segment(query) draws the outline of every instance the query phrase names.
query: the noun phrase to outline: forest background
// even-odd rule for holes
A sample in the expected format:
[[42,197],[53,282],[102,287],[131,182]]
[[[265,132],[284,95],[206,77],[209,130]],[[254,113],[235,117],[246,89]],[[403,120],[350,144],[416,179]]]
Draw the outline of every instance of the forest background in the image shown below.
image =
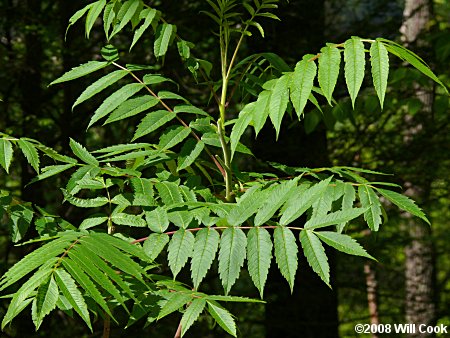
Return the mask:
[[[362,232],[356,236],[379,262],[371,262],[329,251],[333,290],[329,289],[310,269],[305,260],[300,260],[297,283],[293,296],[286,284],[276,272],[270,276],[266,290],[267,304],[237,304],[229,307],[237,317],[241,337],[297,337],[300,331],[302,337],[360,337],[353,330],[355,323],[380,323],[387,324],[411,322],[450,325],[450,266],[448,221],[450,217],[449,183],[450,175],[450,119],[448,97],[435,94],[433,85],[412,69],[396,70],[393,63],[384,110],[380,114],[378,100],[373,89],[366,89],[352,112],[349,99],[344,99],[344,93],[334,93],[342,110],[323,105],[324,113],[311,113],[300,123],[287,122],[282,126],[288,131],[275,143],[273,128],[265,128],[255,143],[250,136],[244,143],[252,144],[256,156],[289,165],[315,167],[332,165],[355,166],[395,174],[390,179],[403,187],[406,194],[414,198],[431,219],[431,229],[420,220],[411,218],[386,204],[389,220],[380,233]],[[99,148],[116,142],[124,135],[130,135],[127,124],[85,133],[88,117],[72,108],[72,104],[86,85],[81,81],[48,88],[49,83],[71,68],[99,56],[103,37],[94,29],[89,40],[85,39],[81,26],[74,26],[64,40],[69,16],[88,2],[18,0],[1,0],[0,5],[0,99],[0,132],[33,138],[64,153],[71,152],[67,140],[71,137],[91,148]],[[365,37],[383,37],[401,42],[425,59],[446,85],[450,84],[450,3],[445,0],[425,1],[345,0],[297,0],[282,3],[278,12],[282,22],[265,21],[266,38],[256,37],[242,47],[246,53],[269,52],[278,54],[292,67],[303,54],[318,50],[327,42],[340,42],[353,35]],[[164,12],[173,24],[188,30],[184,33],[195,43],[202,58],[212,60],[217,58],[212,39],[204,39],[211,26],[210,19],[199,12],[206,7],[205,1],[152,1],[153,5]],[[46,181],[26,186],[34,174],[24,158],[15,157],[9,177],[0,168],[0,187],[50,210],[60,206],[61,194],[45,188],[53,184]],[[57,312],[53,313],[36,334],[27,311],[3,335],[14,337],[88,337],[92,335],[74,320]],[[16,247],[9,241],[10,231],[6,222],[0,222],[0,274],[28,251],[28,247]],[[149,331],[153,337],[169,337],[177,323],[170,318],[147,330],[137,325],[123,332],[130,336],[140,336]],[[205,319],[194,326],[191,335],[197,337],[225,337],[227,333],[215,328]],[[181,87],[179,92],[193,102],[204,102],[209,95],[207,86]],[[172,77],[181,83],[189,75],[173,54],[165,60]],[[252,297],[259,297],[244,271],[236,287],[237,293]],[[151,57],[144,43],[134,53],[136,64]],[[61,214],[76,220],[75,210],[64,204]],[[218,276],[210,274],[207,281],[212,289],[217,288]],[[0,318],[6,311],[8,300],[0,298]]]

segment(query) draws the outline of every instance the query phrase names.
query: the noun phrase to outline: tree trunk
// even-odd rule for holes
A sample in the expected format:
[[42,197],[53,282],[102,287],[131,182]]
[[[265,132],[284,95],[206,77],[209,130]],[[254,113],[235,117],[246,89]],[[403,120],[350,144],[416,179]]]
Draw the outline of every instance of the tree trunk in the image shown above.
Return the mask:
[[[418,219],[408,214],[403,214],[403,227],[408,231],[410,242],[405,249],[405,275],[406,279],[405,292],[405,313],[407,322],[418,325],[420,324],[435,325],[436,319],[435,278],[434,250],[431,238],[431,228]],[[431,3],[427,0],[407,0],[405,4],[403,24],[401,30],[403,43],[416,49],[426,46],[426,41],[420,38],[430,19],[431,9]],[[431,87],[422,87],[418,85],[415,88],[415,94],[422,104],[422,110],[419,114],[422,122],[415,122],[419,117],[406,115],[405,120],[407,127],[404,134],[405,147],[410,145],[419,134],[424,133],[430,135],[431,131],[432,108],[434,97]],[[429,194],[431,178],[427,177],[418,181],[418,175],[413,179],[407,179],[405,186],[407,195],[421,202],[425,202]],[[434,337],[434,334],[415,332],[407,336],[417,338]],[[414,154],[410,160],[410,165],[414,165]],[[425,160],[424,165],[432,164]],[[416,171],[423,172],[419,166]]]
[[[366,279],[366,290],[367,294],[368,308],[370,316],[370,325],[376,325],[380,324],[378,309],[378,283],[375,269],[374,268],[372,262],[367,261],[364,265],[364,271]],[[377,338],[379,337],[377,333],[373,332],[371,335],[372,338]]]

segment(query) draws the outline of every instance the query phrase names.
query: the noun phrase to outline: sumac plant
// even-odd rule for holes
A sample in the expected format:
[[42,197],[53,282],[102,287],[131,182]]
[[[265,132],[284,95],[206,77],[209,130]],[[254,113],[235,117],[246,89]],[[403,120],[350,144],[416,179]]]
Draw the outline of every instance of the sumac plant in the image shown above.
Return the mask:
[[[215,26],[213,36],[217,38],[221,64],[216,65],[196,57],[194,44],[183,38],[183,29],[166,21],[163,13],[140,0],[98,0],[81,9],[70,18],[69,27],[84,19],[87,39],[93,29],[103,26],[105,42],[102,52],[103,60],[88,61],[62,75],[50,85],[84,78],[100,70],[108,72],[87,86],[74,103],[75,108],[96,95],[105,97],[90,117],[88,128],[100,124],[123,123],[124,119],[141,116],[131,140],[101,149],[88,149],[73,139],[67,140],[74,156],[63,155],[33,139],[0,134],[0,164],[8,172],[15,147],[19,149],[38,174],[31,183],[65,172],[71,175],[64,187],[57,187],[66,203],[85,209],[83,221],[76,225],[2,191],[0,209],[10,224],[12,242],[20,242],[32,224],[41,236],[29,242],[42,244],[10,268],[0,279],[0,290],[12,300],[2,321],[2,330],[22,311],[30,306],[32,319],[37,330],[50,312],[57,309],[79,316],[92,331],[92,318],[104,321],[104,337],[108,336],[109,324],[129,326],[142,319],[148,325],[170,314],[182,313],[176,337],[183,336],[202,313],[208,313],[229,335],[236,336],[235,319],[224,307],[224,302],[257,302],[261,301],[229,295],[244,265],[262,299],[270,265],[275,263],[292,291],[298,263],[298,251],[302,250],[311,268],[329,286],[330,272],[324,245],[352,255],[373,259],[346,231],[348,223],[365,222],[371,231],[378,231],[383,222],[382,198],[428,223],[426,216],[413,201],[399,193],[393,184],[369,181],[366,177],[380,173],[351,167],[297,168],[269,162],[271,173],[241,171],[238,166],[253,157],[251,150],[239,141],[252,128],[256,137],[266,123],[273,125],[278,139],[283,119],[303,119],[311,108],[321,111],[320,101],[335,106],[333,94],[340,72],[344,74],[347,91],[354,106],[365,77],[370,76],[382,110],[387,87],[390,55],[400,58],[447,90],[422,59],[397,43],[382,38],[372,39],[352,37],[341,43],[328,43],[318,53],[305,55],[292,69],[279,57],[269,52],[242,57],[239,52],[242,42],[253,34],[265,34],[260,19],[280,19],[275,15],[278,0],[206,0],[208,8],[201,14]],[[178,53],[187,70],[192,73],[192,87],[207,84],[211,92],[201,107],[192,104],[173,89],[173,80],[164,76],[164,59],[167,53]],[[151,63],[146,65],[130,65],[123,61],[144,36],[152,42]],[[216,259],[224,295],[202,293],[202,282]],[[114,46],[115,37],[130,40],[129,51],[118,51]],[[164,251],[171,274],[160,274],[157,268]],[[189,264],[191,280],[176,281],[180,271]],[[120,310],[128,313],[129,323],[120,323],[116,318]],[[156,74],[155,64],[162,66]],[[229,104],[238,97],[241,102]]]

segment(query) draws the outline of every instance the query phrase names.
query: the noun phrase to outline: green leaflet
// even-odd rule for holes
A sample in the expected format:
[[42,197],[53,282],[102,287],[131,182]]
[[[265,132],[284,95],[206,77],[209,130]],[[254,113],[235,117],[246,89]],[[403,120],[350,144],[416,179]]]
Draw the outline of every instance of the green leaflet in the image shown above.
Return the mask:
[[85,208],[91,208],[103,206],[109,202],[108,198],[104,197],[98,197],[90,199],[82,199],[74,196],[69,193],[64,189],[60,188],[63,193],[65,200],[66,200],[73,205],[78,207]]
[[345,77],[346,82],[350,97],[352,101],[352,105],[354,109],[355,101],[362,84],[364,77],[365,61],[365,57],[364,44],[358,37],[353,37],[346,41],[344,45]]
[[24,204],[20,204],[16,205],[12,205],[9,209],[8,214],[9,212],[9,220],[8,225],[10,229],[11,236],[11,240],[15,243],[23,239],[29,227],[33,217],[34,213],[33,209],[31,207]]
[[203,141],[198,141],[191,138],[185,142],[181,149],[178,159],[177,171],[183,170],[192,165],[204,149],[205,145]]
[[102,257],[102,258],[122,271],[133,276],[138,280],[142,280],[142,276],[143,271],[142,267],[128,256],[123,254],[124,253],[115,247],[116,246],[111,245],[110,240],[114,240],[114,237],[107,235],[105,235],[110,237],[109,239],[105,239],[105,237],[98,236],[94,236],[91,233],[91,236],[87,236],[80,238],[80,243],[95,254],[98,257]]
[[[159,91],[157,94],[158,97],[162,100],[179,100],[185,102],[183,103],[188,103],[188,102],[185,98],[178,94],[168,91]],[[176,107],[175,108],[176,110]]]
[[380,38],[376,41],[381,41],[389,52],[404,60],[408,62],[423,74],[427,76],[434,81],[440,85],[444,89],[447,94],[449,93],[447,88],[442,82],[432,71],[421,58],[411,51],[396,43],[392,41],[385,39]]
[[91,98],[105,89],[118,81],[130,72],[123,70],[117,70],[104,76],[93,83],[85,89],[77,99],[73,105],[72,109],[73,111],[74,107]]
[[235,302],[242,303],[246,302],[251,303],[264,303],[264,301],[256,299],[245,297],[238,296],[220,295],[209,295],[204,298],[208,300],[218,301]]
[[172,182],[159,182],[155,184],[155,186],[161,198],[163,203],[168,206],[179,203],[183,203],[183,199],[180,191],[177,184],[176,184]]
[[108,186],[105,182],[103,178],[97,178],[93,179],[87,178],[83,178],[76,182],[76,186],[79,190],[83,189],[98,190],[103,189],[112,185],[112,184],[108,178]]
[[85,322],[92,331],[92,328],[89,315],[88,309],[83,296],[80,291],[77,287],[73,279],[65,270],[61,269],[57,269],[55,272],[55,276],[58,286],[62,293],[75,310]]
[[264,197],[265,195],[265,191],[261,191],[259,186],[254,186],[246,191],[246,192],[240,199],[236,205],[230,211],[227,216],[227,220],[230,225],[238,226],[242,224],[256,212],[259,208],[265,201]]
[[347,235],[341,234],[334,232],[323,231],[321,232],[314,232],[322,241],[340,251],[348,254],[360,256],[370,258],[375,259],[367,253],[360,245],[356,240]]
[[183,113],[194,114],[198,115],[209,116],[209,114],[203,110],[197,107],[192,105],[187,104],[185,105],[179,105],[175,106],[174,111],[176,114]]
[[[57,161],[63,162],[66,163],[76,164],[77,160],[67,156],[63,155],[60,154],[53,149],[44,145],[40,143],[37,143],[35,147],[51,158]],[[26,139],[29,140],[31,139]]]
[[96,158],[92,155],[80,144],[75,141],[71,138],[70,139],[70,144],[69,142],[70,147],[75,155],[77,157],[81,160],[87,164],[94,165],[92,166],[97,166],[100,164],[99,163]]
[[339,199],[343,194],[343,189],[344,187],[342,181],[335,181],[335,185],[329,185],[323,193],[316,199],[312,205],[312,211],[311,218],[316,218],[324,216],[330,211],[331,211],[333,202]]
[[140,216],[123,213],[116,213],[118,214],[113,214],[111,217],[111,221],[116,224],[119,225],[125,225],[135,227],[145,227],[147,226],[147,222],[143,220]]
[[192,300],[192,295],[186,293],[178,292],[173,292],[165,304],[161,309],[158,315],[158,319],[160,319],[178,310]]
[[[124,239],[114,236],[109,235],[105,233],[99,232],[91,232],[90,235],[94,240],[97,240],[108,245],[119,249],[127,253],[132,256],[136,257],[144,261],[148,262],[150,261],[143,251],[140,245],[136,245],[131,243],[126,239]],[[142,272],[142,270],[139,271]]]
[[272,257],[272,249],[273,247],[270,234],[265,228],[255,227],[248,232],[247,250],[248,270],[253,282],[259,291],[262,299],[263,297],[264,287],[267,279]]
[[[124,300],[121,294],[115,286],[116,285],[118,286],[133,299],[135,298],[128,285],[129,284],[124,283],[122,279],[115,269],[111,268],[108,264],[93,251],[86,246],[78,246],[69,251],[69,257],[75,261],[96,283],[109,293],[123,306],[126,311],[128,311],[125,305]],[[115,282],[115,285],[111,282]]]
[[143,82],[148,86],[150,85],[157,84],[165,82],[171,82],[177,84],[174,81],[166,77],[162,76],[158,74],[146,74],[143,78]]
[[139,138],[148,134],[154,131],[162,126],[176,117],[175,113],[164,110],[157,110],[159,111],[152,112],[142,119],[135,132],[132,142]]
[[121,104],[129,98],[141,90],[145,85],[138,83],[132,83],[122,87],[107,98],[103,102],[97,109],[91,119],[89,123],[88,128],[90,128],[93,124],[107,115],[117,108]]
[[50,242],[28,254],[10,268],[0,279],[0,291],[1,291],[12,285],[28,274],[64,252],[66,248],[70,245],[72,241],[77,239],[78,235],[72,232]]
[[90,9],[86,17],[85,28],[86,38],[89,38],[90,32],[95,22],[99,16],[106,4],[106,0],[100,0],[96,2],[95,2]]
[[75,24],[78,20],[84,16],[84,14],[96,3],[91,3],[93,4],[89,4],[83,8],[74,13],[69,20],[69,23],[66,29],[65,38],[66,38],[70,27]]
[[97,176],[100,172],[100,168],[96,166],[92,166],[86,165],[87,166],[82,166],[75,171],[71,176],[66,186],[66,190],[72,195],[76,195],[81,189],[79,182],[88,179],[86,180],[91,180]]
[[111,156],[128,151],[133,150],[144,148],[147,148],[151,145],[147,143],[135,143],[133,144],[120,144],[111,146],[94,151],[92,152],[95,153],[108,153],[99,157],[102,157]]
[[299,119],[300,119],[302,115],[312,89],[315,76],[317,71],[317,67],[314,61],[308,61],[313,55],[305,55],[302,60],[298,62],[293,73],[291,77],[290,88],[290,97]]
[[[201,140],[207,145],[208,145],[220,148],[221,146],[220,140],[218,134],[214,132],[215,133],[212,133],[208,132],[201,137]],[[253,156],[252,152],[245,146],[243,144],[239,143],[236,148],[236,152],[244,153],[245,154],[251,155]],[[225,135],[225,142],[228,143],[229,142],[229,138]]]
[[164,233],[167,229],[169,226],[169,221],[167,213],[167,211],[163,208],[159,206],[157,208],[151,211],[149,211],[145,212],[145,218],[148,226],[153,232],[160,233]]
[[108,218],[108,216],[104,214],[95,214],[97,215],[93,215],[83,220],[79,227],[80,230],[86,230],[90,228],[94,227],[107,222]]
[[193,220],[194,216],[192,212],[188,210],[175,210],[177,211],[172,211],[168,213],[168,217],[170,222],[177,226],[177,227],[187,229],[192,220]]
[[12,145],[10,141],[5,139],[0,139],[0,165],[4,168],[7,173],[9,173],[9,168],[12,160],[13,154],[13,150]]
[[291,196],[286,203],[285,207],[283,207],[282,214],[280,221],[280,225],[286,225],[292,222],[303,214],[306,210],[310,208],[314,202],[318,199],[327,188],[331,181],[332,177],[331,177],[314,185],[305,191],[301,185],[297,188],[299,192],[297,195],[294,190]]
[[215,230],[208,227],[199,231],[195,239],[194,249],[192,257],[191,268],[191,274],[195,289],[199,289],[198,288],[201,282],[206,275],[208,270],[210,269],[211,265],[214,260],[218,247],[220,239],[219,233]]
[[414,201],[403,195],[393,191],[377,188],[377,191],[380,193],[391,202],[403,210],[408,212],[413,215],[418,217],[425,221],[426,223],[430,224],[430,222],[426,216],[420,208],[416,205]]
[[156,32],[156,38],[154,44],[154,54],[157,58],[161,57],[165,55],[171,42],[172,38],[176,33],[176,26],[170,24],[164,23],[160,25],[159,25]]
[[334,89],[336,85],[339,74],[341,57],[339,48],[328,46],[321,49],[321,54],[319,60],[319,65],[318,78],[319,84],[329,104],[332,105],[332,96]]
[[[38,153],[35,146],[31,143],[22,138],[18,140],[18,145],[28,162],[33,168],[38,174],[39,172],[39,164],[40,162]],[[1,149],[1,145],[0,148]],[[0,151],[1,154],[1,150]]]
[[358,187],[358,192],[359,198],[363,208],[367,208],[367,210],[364,214],[364,218],[367,223],[369,227],[372,231],[378,231],[379,226],[382,222],[381,216],[382,214],[381,208],[381,204],[376,194],[372,188],[368,186],[362,185]]
[[188,127],[180,126],[174,126],[167,129],[166,129],[162,135],[161,134],[160,141],[158,147],[159,147],[161,151],[169,149],[173,147],[181,142],[189,136],[192,130]]
[[280,226],[275,229],[274,234],[274,239],[275,255],[276,261],[281,273],[285,278],[289,284],[292,293],[294,285],[295,277],[298,266],[298,249],[295,237],[290,229]]
[[167,244],[169,241],[169,236],[165,234],[153,233],[154,234],[150,234],[150,235],[144,243],[143,247],[144,251],[152,260],[156,259],[161,252]]
[[107,313],[112,317],[113,317],[111,312],[104,298],[90,278],[74,260],[68,259],[64,259],[62,263],[64,267],[65,267],[67,271],[78,283],[85,291],[89,295],[90,295],[95,302]]
[[183,336],[192,325],[198,318],[199,316],[203,311],[205,307],[206,303],[205,299],[199,298],[195,298],[188,307],[184,313],[181,320],[181,326],[182,330],[181,335]]
[[255,112],[255,103],[250,103],[243,108],[239,115],[237,120],[232,129],[230,136],[230,141],[231,159],[232,159],[237,148],[241,137],[252,120]]
[[31,300],[27,301],[27,299],[37,287],[47,280],[52,271],[50,266],[56,261],[50,261],[49,263],[45,264],[22,285],[19,289],[14,295],[8,308],[7,312],[3,318],[1,326],[2,330],[9,323],[31,302]]
[[154,194],[153,185],[149,179],[141,178],[132,178],[130,181],[134,192],[133,205],[150,206],[154,205],[154,197],[153,199]]
[[313,232],[309,230],[304,230],[300,232],[300,241],[306,258],[313,271],[317,273],[322,280],[330,287],[329,282],[330,277],[329,270],[329,266],[325,250],[317,236]]
[[236,325],[233,318],[229,312],[223,308],[221,307],[216,303],[212,301],[207,301],[208,305],[208,311],[210,314],[215,320],[223,329],[234,337],[237,337],[236,330]]
[[180,229],[173,235],[168,248],[168,256],[169,266],[175,279],[177,275],[187,262],[188,258],[191,257],[194,245],[195,239],[193,233],[184,229]]
[[230,227],[223,231],[220,242],[219,261],[219,273],[226,296],[227,295],[238,278],[246,256],[246,249],[247,241],[245,233],[240,228]]
[[58,165],[48,166],[42,169],[41,173],[31,180],[29,184],[45,179],[60,173],[75,166],[75,164],[71,163],[72,164]]
[[[342,210],[344,211],[353,208],[354,201],[356,200],[356,195],[354,187],[350,184],[346,183],[344,189],[344,193],[342,201]],[[343,223],[337,225],[337,232],[340,233],[342,232],[347,222],[343,222]]]
[[49,314],[56,306],[57,301],[59,296],[59,292],[58,287],[53,276],[51,276],[46,283],[39,286],[37,294],[33,301],[32,308],[32,318],[37,331],[38,330],[45,316]]
[[257,100],[255,104],[253,118],[253,128],[254,126],[256,137],[264,125],[269,114],[269,106],[271,95],[271,91],[267,90],[263,90],[259,95]]
[[84,76],[99,70],[106,67],[109,63],[105,61],[90,61],[86,63],[74,68],[71,70],[67,72],[59,78],[51,82],[49,86],[59,83],[70,81]]
[[276,82],[273,88],[270,100],[269,107],[269,116],[275,128],[276,132],[276,139],[278,139],[279,134],[281,126],[282,119],[286,111],[289,100],[289,89],[290,75],[282,75]]
[[143,150],[141,151],[134,151],[124,154],[112,157],[105,158],[100,162],[112,162],[123,161],[134,160],[140,158],[142,158],[148,156],[152,156],[158,153],[156,150]]
[[[117,275],[117,273],[112,269],[102,269],[102,267],[108,267],[104,261],[100,259],[100,261],[104,266],[96,264],[98,261],[98,256],[94,255],[92,251],[80,246],[78,246],[71,250],[70,250],[68,254],[71,260],[77,264],[88,276],[112,296],[126,309],[123,298],[121,294],[111,280],[116,281],[121,281],[119,276],[111,276],[111,272]],[[116,285],[122,286],[120,282]]]
[[190,49],[195,46],[194,45],[187,41],[181,39],[181,40],[177,42],[177,46],[179,54],[181,57],[183,61],[184,61],[190,58]]
[[329,214],[324,215],[320,215],[316,217],[313,217],[306,222],[304,226],[305,229],[313,229],[330,226],[331,225],[337,225],[342,223],[346,223],[356,218],[368,210],[365,208],[351,208],[349,209],[337,211]]
[[371,69],[374,87],[380,101],[381,109],[383,109],[385,95],[387,86],[389,71],[389,61],[388,52],[384,44],[379,41],[376,41],[372,43],[370,50],[371,62]]
[[117,15],[118,20],[119,18],[119,23],[118,25],[116,24],[109,38],[110,39],[124,28],[131,20],[140,6],[140,0],[126,0],[128,1],[124,2],[119,11]]
[[110,38],[109,37],[109,32],[112,24],[116,17],[116,8],[119,3],[115,2],[111,2],[106,5],[104,10],[103,17],[103,26],[106,37],[108,42],[109,42]]
[[145,31],[151,24],[155,18],[158,12],[154,9],[150,8],[147,8],[142,11],[140,15],[141,18],[145,18],[144,23],[135,31],[132,43],[129,50],[131,51],[131,50],[136,43],[141,37]]
[[286,201],[290,196],[294,189],[297,185],[298,179],[286,181],[276,186],[271,191],[267,199],[258,211],[255,217],[254,222],[256,226],[260,226],[269,220],[275,213]]

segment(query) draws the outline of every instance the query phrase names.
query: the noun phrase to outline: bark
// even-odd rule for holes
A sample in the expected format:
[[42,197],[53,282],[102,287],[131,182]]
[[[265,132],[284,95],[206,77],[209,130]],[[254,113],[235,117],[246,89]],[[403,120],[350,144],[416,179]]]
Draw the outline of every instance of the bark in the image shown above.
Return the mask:
[[[374,268],[372,262],[366,262],[364,265],[364,271],[366,279],[366,288],[369,314],[370,314],[370,325],[376,325],[380,324],[378,309],[378,297],[377,293],[378,289],[378,282],[375,269]],[[378,334],[372,332],[371,337],[374,338],[379,338]]]
[[[408,214],[403,214],[403,227],[408,231],[410,242],[405,249],[405,284],[405,314],[407,322],[417,324],[435,325],[436,320],[435,275],[434,249],[431,237],[431,228],[418,219]],[[426,41],[421,37],[431,16],[431,3],[427,0],[407,0],[405,4],[403,24],[401,30],[403,43],[412,48],[418,48],[426,46]],[[432,131],[432,108],[434,96],[430,88],[417,85],[415,89],[415,94],[422,104],[422,109],[420,113],[421,121],[417,123],[418,117],[406,116],[405,121],[407,127],[404,133],[404,142],[407,147],[417,138],[424,134],[430,135]],[[426,202],[431,184],[431,178],[421,175],[422,179],[417,181],[409,178],[405,181],[406,194],[421,202]],[[434,334],[415,332],[407,336],[416,338],[434,337]],[[411,156],[410,165],[414,165],[414,155]],[[426,166],[431,164],[429,160],[422,161]],[[416,171],[423,172],[417,165]]]

